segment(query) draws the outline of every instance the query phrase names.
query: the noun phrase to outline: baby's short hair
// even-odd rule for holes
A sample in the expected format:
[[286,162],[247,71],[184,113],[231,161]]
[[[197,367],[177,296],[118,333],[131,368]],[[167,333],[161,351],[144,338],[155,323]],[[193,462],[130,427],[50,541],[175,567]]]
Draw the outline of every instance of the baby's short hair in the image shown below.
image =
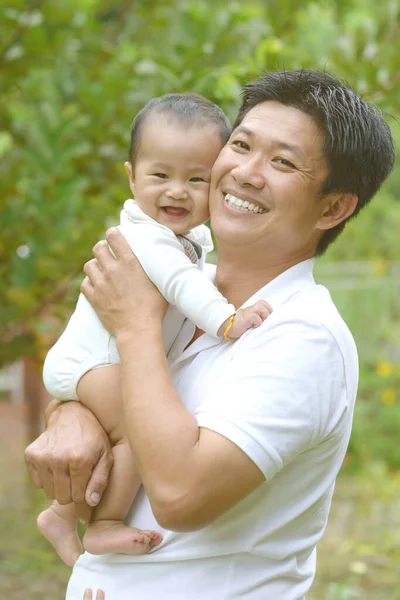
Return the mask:
[[170,93],[150,100],[138,113],[134,119],[131,126],[131,130],[129,154],[129,159],[133,167],[138,156],[140,141],[143,125],[150,116],[163,114],[170,115],[176,119],[177,123],[185,128],[196,127],[201,127],[209,125],[215,125],[219,132],[223,145],[225,145],[230,136],[232,129],[230,122],[220,107],[203,96],[196,94],[185,93],[175,94]]

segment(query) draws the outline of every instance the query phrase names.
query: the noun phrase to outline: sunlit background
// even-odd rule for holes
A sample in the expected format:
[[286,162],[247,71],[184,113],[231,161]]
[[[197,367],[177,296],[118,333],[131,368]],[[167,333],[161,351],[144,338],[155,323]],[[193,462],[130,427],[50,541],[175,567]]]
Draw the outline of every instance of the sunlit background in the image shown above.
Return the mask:
[[[220,104],[232,119],[238,107],[241,85],[266,69],[316,68],[329,71],[348,81],[357,91],[386,111],[396,141],[400,137],[400,0],[279,0],[265,1],[193,0],[134,1],[74,0],[2,0],[0,8],[0,476],[0,596],[9,600],[61,600],[69,573],[36,531],[35,516],[45,501],[42,494],[33,492],[26,478],[22,458],[22,447],[40,431],[46,396],[41,386],[41,362],[49,346],[55,341],[74,306],[83,263],[89,258],[92,245],[117,218],[120,207],[129,194],[123,168],[129,141],[129,126],[136,112],[152,97],[168,92],[190,91],[200,93]],[[400,598],[400,442],[400,171],[398,162],[393,174],[374,200],[348,228],[315,269],[318,280],[327,285],[356,338],[361,360],[361,380],[352,440],[336,490],[329,527],[319,547],[317,577],[308,600],[395,600]]]

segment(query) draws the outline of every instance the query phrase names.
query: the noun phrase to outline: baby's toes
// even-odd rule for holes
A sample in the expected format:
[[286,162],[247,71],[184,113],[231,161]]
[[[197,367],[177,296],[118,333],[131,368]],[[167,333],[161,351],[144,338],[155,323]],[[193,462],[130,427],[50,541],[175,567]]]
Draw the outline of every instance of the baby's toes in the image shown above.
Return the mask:
[[139,543],[146,544],[148,544],[150,541],[150,536],[147,535],[146,532],[139,532],[141,533],[136,533],[134,536],[134,540]]
[[161,534],[155,531],[147,531],[145,532],[149,535],[152,545],[156,545],[160,543],[162,540],[163,539]]

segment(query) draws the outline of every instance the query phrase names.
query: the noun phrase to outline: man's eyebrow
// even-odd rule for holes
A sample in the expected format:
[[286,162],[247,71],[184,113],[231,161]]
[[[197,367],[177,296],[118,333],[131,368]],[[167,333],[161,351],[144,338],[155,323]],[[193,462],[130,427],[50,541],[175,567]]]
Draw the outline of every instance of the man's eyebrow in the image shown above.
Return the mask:
[[254,132],[250,129],[243,125],[239,125],[238,127],[233,130],[232,134],[241,133],[243,133],[249,136],[249,137],[253,137],[254,136]]
[[299,146],[285,142],[277,140],[275,143],[278,148],[280,149],[287,150],[300,157],[305,158],[305,156],[304,152]]

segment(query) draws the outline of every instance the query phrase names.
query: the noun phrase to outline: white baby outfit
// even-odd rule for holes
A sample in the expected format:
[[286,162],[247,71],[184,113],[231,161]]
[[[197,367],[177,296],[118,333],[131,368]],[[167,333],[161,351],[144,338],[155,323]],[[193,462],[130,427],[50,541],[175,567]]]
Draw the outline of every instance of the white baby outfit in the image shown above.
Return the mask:
[[[163,333],[164,349],[168,352],[179,332],[186,316],[200,328],[212,336],[216,336],[219,328],[235,311],[235,307],[227,301],[203,272],[205,256],[213,247],[210,231],[204,224],[193,229],[185,236],[177,236],[168,228],[154,220],[142,211],[134,200],[127,200],[121,213],[120,229],[148,276],[157,287],[170,305],[164,320]],[[94,368],[120,363],[115,340],[103,326],[89,303],[84,296],[80,295],[75,311],[62,335],[47,355],[44,366],[43,377],[46,388],[50,395],[60,400],[78,400],[76,389],[81,377],[88,371]]]

